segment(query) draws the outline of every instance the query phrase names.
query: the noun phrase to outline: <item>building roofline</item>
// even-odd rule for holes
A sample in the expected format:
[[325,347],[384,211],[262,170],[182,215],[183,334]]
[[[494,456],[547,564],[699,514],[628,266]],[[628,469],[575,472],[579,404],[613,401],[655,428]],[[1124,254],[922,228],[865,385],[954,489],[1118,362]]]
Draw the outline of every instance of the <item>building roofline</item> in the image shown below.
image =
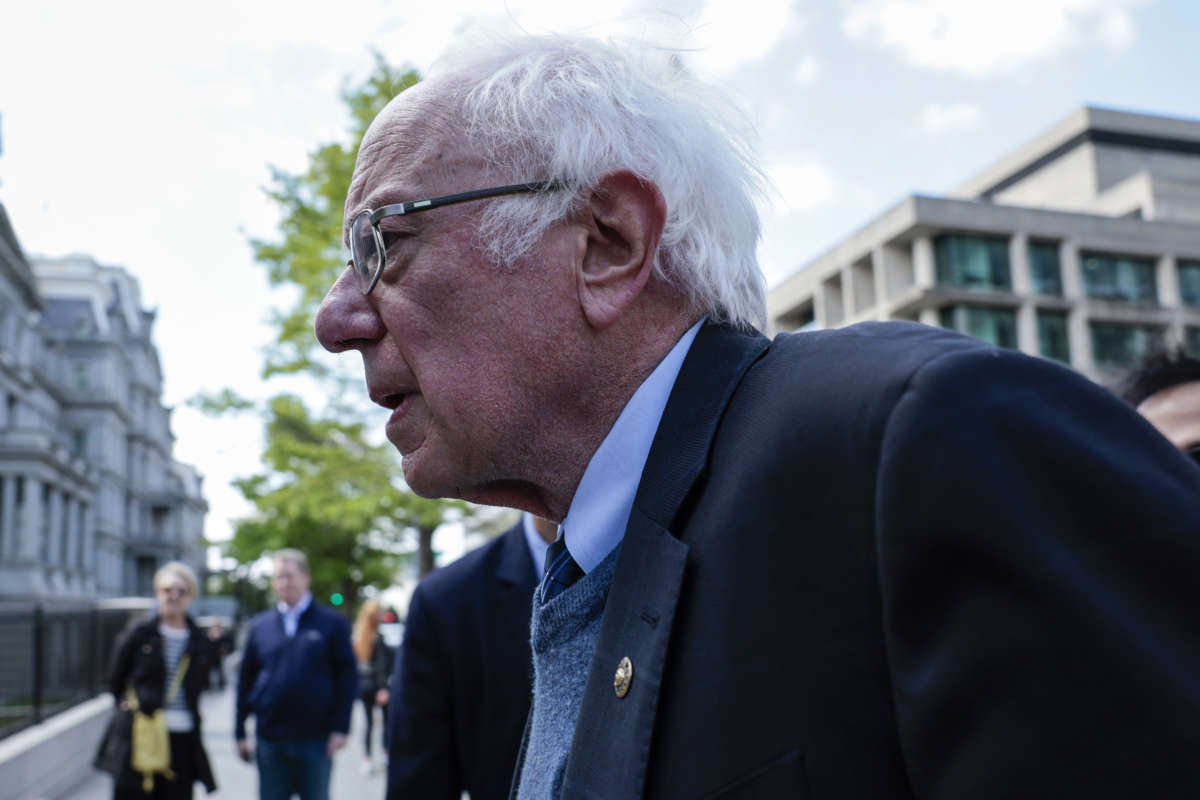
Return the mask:
[[948,193],[948,197],[956,199],[985,199],[1037,171],[1058,158],[1085,143],[1110,144],[1126,147],[1200,155],[1200,120],[1162,115],[1153,115],[1085,105],[1033,139],[1007,154]]

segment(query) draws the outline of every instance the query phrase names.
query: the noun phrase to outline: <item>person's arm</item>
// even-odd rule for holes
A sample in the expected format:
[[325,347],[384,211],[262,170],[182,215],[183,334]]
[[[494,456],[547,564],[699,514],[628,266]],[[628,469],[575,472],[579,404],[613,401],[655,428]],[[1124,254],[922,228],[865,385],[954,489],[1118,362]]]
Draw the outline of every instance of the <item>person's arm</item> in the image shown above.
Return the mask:
[[[235,738],[238,743],[240,753],[242,749],[242,743],[247,741],[246,736],[246,720],[251,712],[248,701],[249,694],[257,679],[261,666],[261,662],[255,639],[255,627],[252,623],[247,633],[243,648],[243,654],[239,670],[236,695],[235,726]],[[246,758],[246,753],[242,752],[242,756]]]
[[335,752],[345,744],[345,738],[349,731],[350,719],[358,688],[357,662],[352,648],[349,623],[338,615],[335,630],[331,640],[335,696],[336,700],[333,729],[330,741],[330,753]]
[[134,653],[132,642],[134,628],[132,626],[127,628],[119,635],[110,660],[107,676],[107,681],[110,691],[118,703],[122,700],[130,675]]
[[451,669],[446,651],[438,637],[438,626],[427,610],[425,594],[419,584],[412,597],[392,680],[389,710],[389,754],[387,800],[402,800],[413,797],[430,798],[434,800],[459,800],[463,790],[462,774],[455,746],[453,692],[451,688]]
[[1200,472],[1124,404],[1070,371],[1010,352],[977,352],[938,357],[916,373],[890,416],[881,446],[877,486],[877,535],[884,620],[898,726],[907,770],[916,796],[933,800],[957,798],[1191,796],[1200,784],[1200,620]]

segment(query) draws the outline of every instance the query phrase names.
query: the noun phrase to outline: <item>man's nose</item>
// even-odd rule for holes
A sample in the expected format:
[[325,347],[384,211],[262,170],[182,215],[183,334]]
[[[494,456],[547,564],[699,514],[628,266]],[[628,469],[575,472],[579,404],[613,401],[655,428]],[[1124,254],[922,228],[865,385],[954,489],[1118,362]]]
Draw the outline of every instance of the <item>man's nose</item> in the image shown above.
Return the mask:
[[318,340],[325,349],[337,353],[360,348],[382,337],[385,332],[384,325],[375,308],[362,293],[352,269],[348,267],[337,279],[326,295],[316,315],[315,332]]

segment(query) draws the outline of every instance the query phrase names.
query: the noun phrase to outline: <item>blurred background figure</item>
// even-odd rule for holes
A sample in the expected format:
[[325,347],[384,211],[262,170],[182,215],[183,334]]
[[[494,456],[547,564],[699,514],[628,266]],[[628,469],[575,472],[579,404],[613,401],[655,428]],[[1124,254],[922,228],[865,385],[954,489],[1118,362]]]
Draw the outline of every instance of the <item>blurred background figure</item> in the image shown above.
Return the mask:
[[[199,780],[211,793],[216,785],[202,741],[199,696],[207,687],[214,660],[212,644],[186,612],[197,591],[197,581],[191,568],[179,562],[168,562],[157,571],[153,582],[157,604],[157,615],[128,629],[115,651],[109,675],[109,686],[119,706],[102,740],[94,766],[114,776],[114,800],[179,800],[193,797],[193,784]],[[131,768],[132,712],[135,708],[149,715],[162,708],[170,741],[170,777],[155,773],[150,793],[143,789],[143,776]]]
[[[238,754],[246,763],[254,760],[259,769],[259,800],[289,800],[297,793],[302,800],[328,800],[333,756],[346,745],[357,680],[348,621],[339,613],[314,601],[310,590],[311,572],[306,555],[298,550],[287,548],[275,552],[271,585],[278,602],[275,608],[260,613],[251,621],[243,648],[236,697],[234,732]],[[249,741],[246,722],[251,714],[255,717],[255,741]]]
[[[357,615],[352,634],[352,644],[358,664],[359,693],[365,710],[364,754],[363,773],[369,773],[385,763],[388,744],[387,722],[389,698],[389,685],[394,656],[393,651],[384,640],[379,630],[383,615],[383,609],[377,601],[368,598],[362,605]],[[381,710],[381,747],[378,761],[372,760],[372,742],[376,707]]]
[[224,659],[234,649],[234,635],[232,630],[226,630],[219,619],[213,619],[207,629],[207,635],[213,647],[212,654],[214,660],[212,674],[216,688],[223,690],[226,686],[226,678],[224,672]]
[[411,598],[392,686],[394,694],[390,716],[387,800],[460,800],[464,792],[473,800],[501,800],[506,799],[529,707],[532,678],[530,622],[534,589],[544,566],[547,548],[557,535],[557,524],[526,513],[507,532],[422,579]]
[[1177,448],[1184,451],[1200,464],[1200,360],[1187,356],[1181,347],[1151,352],[1125,380],[1122,395]]

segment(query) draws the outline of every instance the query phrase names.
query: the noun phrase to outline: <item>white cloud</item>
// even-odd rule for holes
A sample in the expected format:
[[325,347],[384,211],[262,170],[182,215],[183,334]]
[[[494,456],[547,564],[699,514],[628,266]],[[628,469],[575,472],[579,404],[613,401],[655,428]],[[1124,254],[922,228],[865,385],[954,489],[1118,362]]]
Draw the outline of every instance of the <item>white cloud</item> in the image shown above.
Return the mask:
[[702,75],[717,77],[726,75],[744,63],[753,61],[765,55],[791,30],[801,22],[794,17],[791,0],[756,0],[751,10],[743,0],[709,0],[696,18],[692,44],[697,49],[693,56],[693,61]]
[[852,40],[896,52],[911,65],[979,77],[1007,73],[1078,47],[1097,46],[1116,51],[1128,47],[1136,37],[1132,11],[1149,0],[1008,0],[1004,3],[969,0],[855,0],[847,5],[842,28]]
[[955,103],[953,104],[928,104],[921,109],[918,116],[919,125],[923,132],[934,135],[968,130],[975,127],[980,120],[982,115],[978,106],[966,103]]
[[813,83],[820,73],[820,67],[819,63],[815,57],[811,55],[804,55],[796,65],[792,73],[793,80],[797,83],[803,85],[807,85]]
[[809,157],[794,157],[768,163],[766,171],[776,191],[773,198],[773,216],[808,211],[830,204],[835,199],[838,188],[838,180],[832,169]]

